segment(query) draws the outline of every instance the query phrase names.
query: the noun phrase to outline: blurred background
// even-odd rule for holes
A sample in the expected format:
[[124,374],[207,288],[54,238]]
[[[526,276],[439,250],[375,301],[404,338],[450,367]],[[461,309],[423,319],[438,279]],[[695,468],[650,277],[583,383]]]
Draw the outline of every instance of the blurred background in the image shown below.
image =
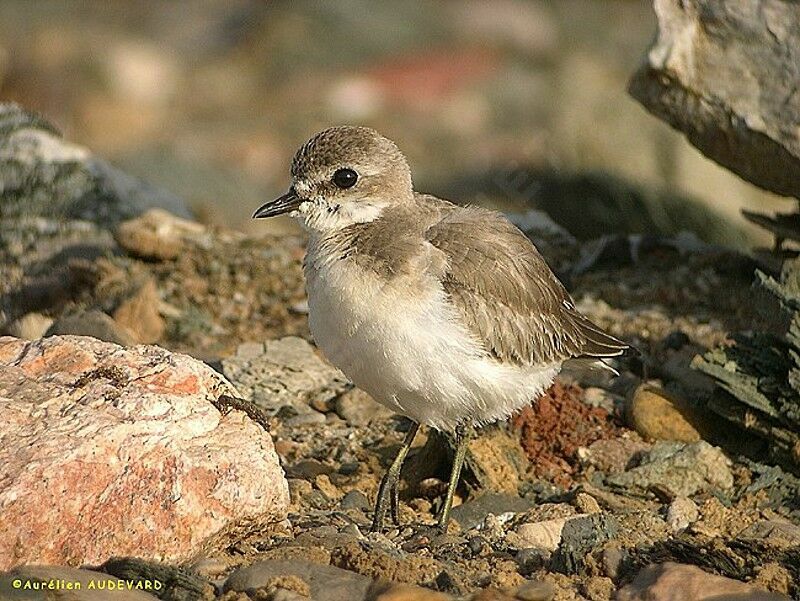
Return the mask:
[[[0,5],[0,97],[39,111],[60,127],[67,139],[85,145],[122,168],[182,196],[204,221],[255,231],[249,217],[256,206],[287,188],[289,163],[296,148],[315,131],[338,123],[371,125],[399,143],[410,159],[418,190],[508,210],[543,209],[580,239],[592,238],[611,231],[672,233],[687,228],[706,240],[746,248],[768,237],[739,216],[741,206],[777,211],[792,204],[757,189],[709,161],[668,126],[645,112],[626,92],[627,80],[644,56],[656,29],[650,1],[618,0],[374,2],[365,0],[269,2],[247,0],[66,2],[59,0],[4,0]],[[294,227],[288,221],[271,227]]]

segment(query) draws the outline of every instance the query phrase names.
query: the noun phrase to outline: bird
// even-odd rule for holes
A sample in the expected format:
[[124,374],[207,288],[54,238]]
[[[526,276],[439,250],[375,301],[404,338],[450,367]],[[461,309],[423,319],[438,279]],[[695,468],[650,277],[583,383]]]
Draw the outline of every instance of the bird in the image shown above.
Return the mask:
[[437,520],[438,528],[446,529],[468,444],[478,428],[505,419],[536,400],[550,387],[564,363],[575,359],[597,361],[623,354],[629,345],[607,333],[579,311],[572,298],[531,241],[501,213],[476,206],[463,206],[414,190],[409,162],[395,143],[368,127],[346,125],[328,128],[312,136],[293,156],[289,191],[254,211],[256,220],[288,213],[299,220],[309,235],[303,265],[307,293],[309,329],[315,342],[329,361],[375,400],[412,421],[397,454],[380,482],[371,531],[383,531],[387,510],[398,525],[400,470],[421,425],[432,428],[453,438],[455,450],[446,493]]

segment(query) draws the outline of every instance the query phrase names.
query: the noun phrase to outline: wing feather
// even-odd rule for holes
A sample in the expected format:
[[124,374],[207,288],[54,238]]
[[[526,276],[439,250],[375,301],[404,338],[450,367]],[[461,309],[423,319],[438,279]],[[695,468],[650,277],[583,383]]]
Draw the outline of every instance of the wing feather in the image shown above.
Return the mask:
[[580,357],[610,357],[619,355],[629,346],[608,334],[577,311],[570,295],[549,268],[531,241],[500,213],[477,208],[456,208],[442,211],[442,217],[425,231],[426,240],[445,255],[445,263],[442,284],[469,329],[485,346],[490,353],[502,360],[524,365],[542,364]]

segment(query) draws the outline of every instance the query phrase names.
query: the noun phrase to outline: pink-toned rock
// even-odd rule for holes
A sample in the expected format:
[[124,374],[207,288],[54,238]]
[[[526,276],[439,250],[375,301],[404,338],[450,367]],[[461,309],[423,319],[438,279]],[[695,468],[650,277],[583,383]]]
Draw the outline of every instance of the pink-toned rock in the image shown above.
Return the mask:
[[230,383],[209,367],[190,357],[147,346],[125,348],[88,337],[56,336],[31,342],[9,337],[0,338],[0,510],[0,570],[23,563],[98,564],[112,556],[132,555],[154,560],[183,561],[229,537],[285,519],[289,499],[287,485],[269,434],[241,411],[220,412],[215,404],[224,396],[239,396]]
[[789,598],[773,593],[769,593],[737,580],[705,572],[696,566],[667,562],[646,567],[638,574],[632,583],[622,588],[617,594],[617,601],[683,601],[687,600],[698,601],[709,600],[721,601],[729,599],[739,601],[780,601]]

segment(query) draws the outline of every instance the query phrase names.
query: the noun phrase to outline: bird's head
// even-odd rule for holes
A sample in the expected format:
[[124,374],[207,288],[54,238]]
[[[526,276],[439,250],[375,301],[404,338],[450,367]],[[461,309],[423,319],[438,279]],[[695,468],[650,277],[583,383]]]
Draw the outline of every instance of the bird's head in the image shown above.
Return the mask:
[[288,193],[260,207],[254,214],[254,218],[264,218],[287,213],[301,218],[311,231],[332,231],[356,223],[364,223],[377,219],[383,210],[392,205],[410,200],[413,196],[412,180],[408,164],[404,156],[394,143],[373,130],[365,127],[341,126],[327,129],[315,135],[298,150],[294,157],[291,170],[292,182]]

